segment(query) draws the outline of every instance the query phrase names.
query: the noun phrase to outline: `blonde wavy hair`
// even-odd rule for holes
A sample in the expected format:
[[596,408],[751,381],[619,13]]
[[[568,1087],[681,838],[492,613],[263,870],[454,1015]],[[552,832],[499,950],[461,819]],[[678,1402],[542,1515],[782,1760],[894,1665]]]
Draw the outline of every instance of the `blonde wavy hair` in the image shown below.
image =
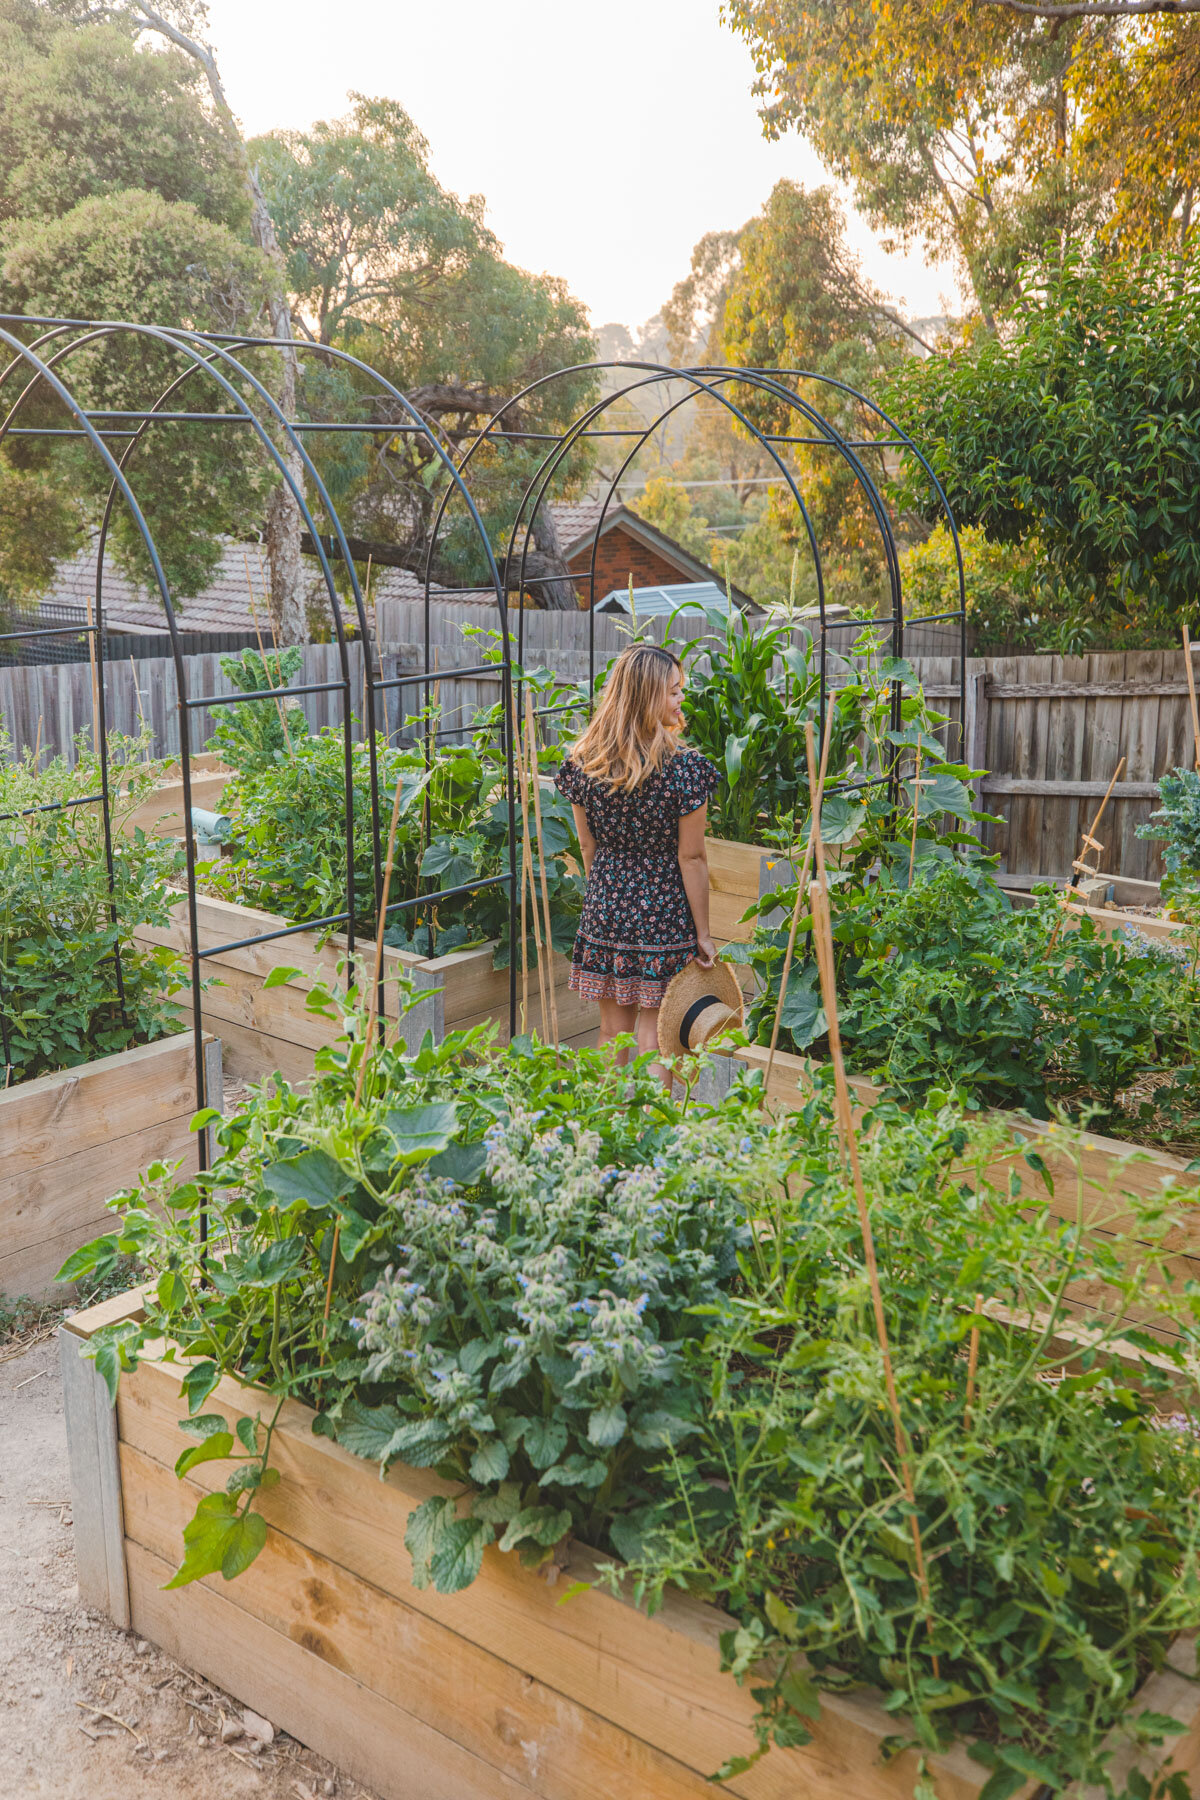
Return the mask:
[[620,791],[634,791],[675,755],[679,747],[679,732],[664,722],[669,690],[676,673],[683,671],[679,659],[666,649],[650,644],[635,644],[621,651],[609,672],[597,710],[569,754],[584,773]]

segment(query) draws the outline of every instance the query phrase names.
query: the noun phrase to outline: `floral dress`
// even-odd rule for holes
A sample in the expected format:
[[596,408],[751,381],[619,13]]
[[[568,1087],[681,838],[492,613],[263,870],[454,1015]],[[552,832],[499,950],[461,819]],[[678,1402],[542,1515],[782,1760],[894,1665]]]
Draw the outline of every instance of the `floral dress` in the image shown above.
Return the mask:
[[584,808],[596,845],[580,925],[575,942],[569,985],[588,999],[613,998],[621,1004],[650,1009],[659,1007],[669,980],[697,954],[697,936],[678,861],[678,820],[704,804],[721,780],[713,764],[696,751],[679,751],[636,790],[620,792],[586,774],[568,758],[555,776],[555,785],[568,800]]

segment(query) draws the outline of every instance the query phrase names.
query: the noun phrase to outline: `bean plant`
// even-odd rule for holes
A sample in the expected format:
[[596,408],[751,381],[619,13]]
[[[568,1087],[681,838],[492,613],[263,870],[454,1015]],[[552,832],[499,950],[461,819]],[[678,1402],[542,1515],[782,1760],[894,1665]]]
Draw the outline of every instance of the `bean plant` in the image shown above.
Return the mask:
[[174,843],[128,827],[129,818],[161,779],[164,765],[146,760],[147,740],[109,739],[113,875],[110,887],[106,861],[100,766],[87,734],[78,741],[74,764],[59,756],[43,767],[30,749],[17,759],[0,729],[0,1007],[9,1049],[0,1087],[129,1049],[177,1030],[178,1010],[170,998],[183,982],[177,957],[164,948],[144,949],[132,940],[137,924],[169,925],[168,888],[182,866],[182,853]]
[[1138,837],[1162,841],[1165,876],[1162,889],[1166,895],[1195,893],[1200,886],[1200,771],[1178,767],[1174,772],[1164,775],[1159,783],[1161,806],[1152,814],[1149,822],[1138,828]]
[[[1180,1225],[1173,1195],[1121,1198],[1103,1234],[1085,1232],[1081,1199],[1030,1190],[1022,1153],[939,1096],[911,1112],[883,1105],[860,1141],[914,1496],[909,1502],[898,1462],[857,1211],[823,1084],[802,1112],[772,1122],[748,1078],[717,1108],[667,1097],[645,1060],[622,1070],[602,1051],[558,1052],[521,1039],[499,1054],[481,1029],[407,1051],[393,1040],[366,1049],[363,1015],[317,1057],[317,1077],[303,1096],[276,1078],[217,1121],[217,1162],[204,1176],[158,1166],[119,1204],[113,1231],[69,1260],[63,1278],[99,1273],[124,1253],[146,1265],[145,1316],[99,1330],[87,1347],[112,1392],[145,1348],[181,1363],[182,1479],[205,1463],[233,1463],[224,1486],[209,1471],[172,1586],[217,1573],[234,1579],[263,1548],[272,1501],[271,1434],[285,1398],[310,1404],[314,1429],[383,1468],[396,1461],[434,1468],[446,1486],[409,1517],[414,1580],[451,1593],[474,1580],[490,1545],[532,1563],[569,1564],[572,1539],[591,1547],[652,1611],[678,1585],[725,1609],[724,1663],[757,1699],[760,1749],[805,1743],[827,1693],[871,1684],[896,1722],[889,1750],[912,1744],[924,1755],[963,1741],[988,1770],[986,1800],[1005,1800],[1023,1781],[1100,1783],[1135,1800],[1147,1791],[1115,1775],[1120,1743],[1162,1744],[1178,1726],[1138,1706],[1136,1688],[1200,1617],[1196,1297],[1168,1293],[1163,1253]],[[1149,1289],[1175,1337],[1162,1342],[1102,1316],[1065,1370],[1053,1350],[1074,1284],[1103,1283],[1116,1313],[1135,1308]],[[241,1416],[211,1405],[222,1375],[245,1384]],[[916,1579],[912,1518],[923,1541],[929,1588]],[[309,1003],[328,1012],[333,997],[318,986]]]

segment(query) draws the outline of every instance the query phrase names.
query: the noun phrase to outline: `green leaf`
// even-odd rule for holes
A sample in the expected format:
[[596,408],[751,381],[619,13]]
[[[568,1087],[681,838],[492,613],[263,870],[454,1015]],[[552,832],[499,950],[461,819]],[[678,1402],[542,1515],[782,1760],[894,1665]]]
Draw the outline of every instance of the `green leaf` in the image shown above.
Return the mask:
[[271,969],[266,976],[262,984],[264,990],[271,989],[288,984],[297,977],[306,973],[301,968],[280,965]]
[[106,1235],[87,1243],[70,1254],[62,1264],[54,1278],[56,1282],[74,1282],[93,1272],[98,1265],[117,1256],[119,1240],[116,1235]]
[[189,1414],[195,1415],[217,1386],[220,1379],[220,1371],[216,1361],[205,1359],[187,1368],[181,1384],[181,1392],[186,1397]]
[[263,1169],[262,1178],[265,1187],[286,1205],[300,1200],[317,1209],[334,1207],[356,1184],[356,1176],[345,1169],[322,1149],[311,1149],[298,1156],[276,1162]]
[[487,1146],[481,1141],[465,1144],[454,1142],[449,1144],[447,1148],[432,1158],[428,1166],[430,1174],[438,1178],[448,1179],[465,1188],[473,1186],[484,1172],[487,1160]]
[[258,1431],[259,1427],[257,1419],[247,1416],[243,1416],[237,1421],[236,1434],[248,1454],[254,1456],[258,1454]]
[[175,1465],[175,1473],[180,1480],[194,1467],[210,1461],[227,1459],[233,1451],[234,1436],[226,1430],[209,1435],[201,1442],[188,1447],[178,1458]]
[[555,1546],[569,1531],[572,1523],[571,1511],[550,1506],[526,1507],[512,1517],[500,1542],[500,1550],[507,1551],[528,1540],[544,1548]]
[[503,1480],[508,1473],[510,1465],[509,1453],[503,1443],[496,1438],[485,1442],[478,1447],[470,1460],[469,1469],[472,1479],[481,1484]]
[[383,1460],[398,1431],[406,1422],[403,1416],[392,1406],[371,1407],[352,1397],[343,1406],[335,1427],[337,1441],[353,1454],[367,1460]]
[[177,1311],[184,1307],[189,1297],[189,1286],[183,1275],[176,1270],[164,1270],[157,1283],[155,1291],[159,1306],[166,1312]]
[[623,1406],[615,1403],[598,1408],[591,1413],[588,1420],[588,1440],[599,1447],[606,1448],[619,1443],[624,1436],[627,1425],[627,1415]]
[[188,1130],[193,1133],[198,1132],[223,1117],[222,1113],[218,1109],[207,1107],[196,1112],[190,1120]]
[[443,1532],[455,1518],[455,1502],[446,1496],[436,1496],[424,1502],[411,1513],[405,1533],[405,1544],[412,1562],[412,1585],[422,1591],[430,1585],[432,1558]]
[[453,1137],[457,1126],[457,1106],[453,1101],[391,1110],[384,1118],[383,1125],[396,1145],[396,1160],[406,1165],[426,1160],[437,1152],[445,1152]]
[[780,1684],[780,1693],[786,1704],[804,1718],[815,1721],[820,1718],[821,1707],[819,1692],[810,1679],[793,1665],[784,1676]]
[[798,1628],[798,1616],[795,1610],[789,1606],[772,1590],[766,1594],[764,1606],[768,1621],[776,1632],[785,1637],[792,1638],[796,1636]]
[[169,1590],[179,1588],[212,1573],[221,1572],[226,1579],[232,1579],[251,1565],[266,1541],[267,1529],[265,1520],[255,1512],[239,1514],[237,1497],[222,1492],[204,1496],[197,1507],[196,1514],[184,1529],[185,1556],[180,1568],[164,1587]]
[[455,1593],[469,1586],[479,1574],[484,1548],[493,1541],[494,1529],[490,1523],[476,1516],[447,1522],[439,1532],[430,1563],[430,1569],[437,1592],[445,1594]]
[[558,1460],[566,1446],[568,1438],[567,1426],[559,1419],[530,1418],[522,1423],[520,1431],[528,1455],[535,1469],[544,1469]]

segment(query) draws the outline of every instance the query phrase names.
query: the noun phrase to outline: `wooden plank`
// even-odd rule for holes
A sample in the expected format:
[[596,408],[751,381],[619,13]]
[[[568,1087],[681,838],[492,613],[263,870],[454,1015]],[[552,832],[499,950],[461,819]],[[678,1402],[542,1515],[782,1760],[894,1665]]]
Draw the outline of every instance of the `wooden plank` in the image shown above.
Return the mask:
[[[1165,680],[1079,680],[1051,679],[1046,681],[997,681],[991,690],[991,697],[998,700],[1037,699],[1065,699],[1081,701],[1106,698],[1131,699],[1174,697],[1188,694],[1186,682]],[[1155,653],[1143,652],[1130,655]]]
[[116,1414],[95,1364],[79,1355],[84,1341],[64,1324],[58,1332],[64,1418],[67,1435],[72,1493],[73,1541],[80,1601],[103,1614],[124,1630],[130,1625],[129,1593],[125,1560],[121,1472],[119,1464]]
[[[749,1693],[720,1672],[718,1642],[725,1616],[689,1596],[672,1594],[651,1621],[625,1600],[593,1588],[560,1607],[557,1593],[511,1557],[490,1550],[478,1581],[457,1596],[412,1589],[404,1532],[411,1507],[449,1488],[428,1471],[393,1468],[386,1479],[311,1430],[311,1411],[290,1401],[283,1409],[272,1454],[282,1480],[262,1501],[270,1525],[609,1720],[704,1773],[747,1739],[755,1705]],[[893,1728],[890,1720],[869,1697],[826,1696],[815,1747],[773,1755],[728,1786],[747,1800],[795,1800],[828,1792],[830,1782],[863,1800],[899,1800],[910,1795],[916,1760],[908,1755],[883,1768],[875,1761],[879,1739]],[[121,1439],[168,1468],[185,1440],[178,1430],[180,1370],[146,1360],[122,1384],[118,1410]],[[940,1800],[968,1800],[986,1777],[959,1749],[933,1762]],[[210,1404],[231,1418],[258,1404],[252,1392],[222,1381]],[[569,1578],[590,1579],[593,1565],[587,1551],[573,1551]],[[194,1471],[196,1486],[216,1490],[224,1474],[205,1464]],[[821,1771],[816,1785],[803,1772],[814,1760]]]
[[69,1147],[71,1154],[124,1135],[145,1123],[148,1093],[160,1113],[170,1118],[194,1106],[195,1078],[192,1035],[184,1032],[88,1064],[38,1077],[0,1095],[0,1137],[4,1150],[3,1174],[7,1179],[60,1158]]
[[113,1215],[106,1210],[98,1210],[89,1216],[88,1210],[82,1208],[70,1224],[55,1236],[32,1244],[17,1243],[14,1248],[0,1257],[0,1295],[12,1297],[24,1296],[64,1302],[72,1288],[56,1286],[55,1277],[68,1256],[81,1245],[108,1232],[113,1226]]
[[222,1594],[198,1583],[170,1594],[161,1591],[173,1567],[132,1543],[127,1546],[132,1629],[163,1649],[180,1664],[213,1681],[296,1738],[333,1762],[342,1772],[390,1800],[528,1800],[531,1789],[506,1778],[430,1730],[306,1648],[242,1613]]
[[[993,796],[1100,798],[1108,790],[1109,780],[1061,780],[1057,778],[1015,777],[989,774],[981,783],[985,798]],[[1157,799],[1157,783],[1145,781],[1122,780],[1118,781],[1113,789],[1114,799]]]
[[1090,1787],[1081,1791],[1080,1800],[1103,1800],[1109,1792],[1129,1793],[1129,1776],[1136,1770],[1149,1779],[1149,1787],[1158,1794],[1165,1791],[1163,1784],[1173,1773],[1186,1777],[1190,1792],[1200,1772],[1200,1686],[1195,1679],[1197,1660],[1197,1640],[1195,1632],[1179,1635],[1168,1650],[1165,1668],[1150,1675],[1136,1695],[1138,1709],[1165,1715],[1185,1725],[1183,1733],[1168,1737],[1161,1751],[1140,1753],[1122,1734],[1114,1734],[1112,1741],[1113,1753],[1106,1772],[1112,1788]]
[[[244,1576],[228,1584],[215,1575],[204,1584],[285,1639],[295,1642],[516,1782],[564,1800],[608,1800],[615,1794],[636,1794],[640,1800],[695,1800],[712,1791],[701,1773],[684,1766],[501,1659],[282,1533],[271,1531],[263,1552]],[[168,1566],[178,1556],[183,1532],[202,1491],[130,1446],[120,1447],[127,1536]]]

